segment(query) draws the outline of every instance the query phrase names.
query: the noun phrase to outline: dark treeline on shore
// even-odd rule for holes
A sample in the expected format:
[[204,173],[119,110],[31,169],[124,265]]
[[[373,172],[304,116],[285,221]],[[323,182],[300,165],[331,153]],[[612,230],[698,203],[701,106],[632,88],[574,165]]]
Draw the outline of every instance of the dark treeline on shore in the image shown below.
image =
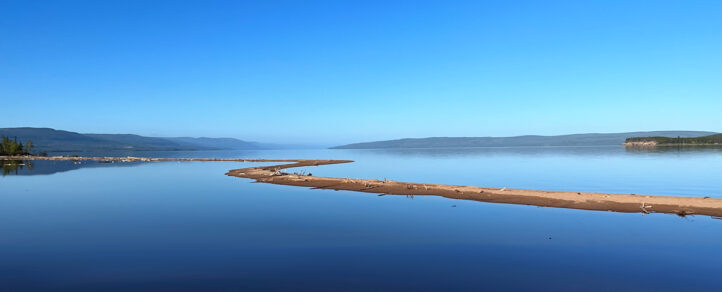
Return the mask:
[[29,155],[34,147],[33,142],[29,139],[24,145],[22,142],[18,142],[16,138],[12,139],[2,135],[0,145],[0,155],[7,155],[11,156],[16,155]]
[[655,142],[657,146],[674,145],[718,145],[722,144],[722,134],[717,134],[713,135],[698,137],[675,137],[677,138],[669,137],[635,137],[626,139],[625,143],[634,143]]

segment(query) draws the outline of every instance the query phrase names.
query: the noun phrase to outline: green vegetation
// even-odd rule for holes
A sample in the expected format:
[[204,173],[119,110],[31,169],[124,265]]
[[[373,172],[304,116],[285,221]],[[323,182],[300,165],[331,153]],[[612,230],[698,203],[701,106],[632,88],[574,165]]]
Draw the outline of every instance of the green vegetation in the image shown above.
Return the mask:
[[659,136],[651,137],[635,137],[626,139],[625,143],[634,143],[655,142],[657,146],[684,145],[718,145],[722,144],[722,134],[717,134],[713,135],[699,137],[689,138],[678,137],[674,138],[670,137],[663,137]]
[[23,142],[17,142],[17,138],[11,139],[2,135],[0,145],[0,155],[4,156],[27,155],[31,153],[33,146],[33,142],[29,140],[23,146]]

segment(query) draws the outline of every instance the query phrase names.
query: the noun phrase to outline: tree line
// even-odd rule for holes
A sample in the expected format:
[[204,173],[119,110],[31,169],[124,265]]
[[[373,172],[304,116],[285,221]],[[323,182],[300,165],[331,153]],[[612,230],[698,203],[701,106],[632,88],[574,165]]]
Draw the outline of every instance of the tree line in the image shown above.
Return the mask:
[[30,155],[32,150],[34,146],[31,140],[26,141],[26,143],[18,142],[16,138],[12,139],[2,135],[0,143],[0,155],[8,156],[23,155]]
[[722,144],[722,134],[716,134],[712,135],[699,137],[687,138],[679,137],[679,136],[675,138],[671,137],[639,137],[627,138],[625,142],[650,142],[652,141],[657,143],[657,145],[717,145]]

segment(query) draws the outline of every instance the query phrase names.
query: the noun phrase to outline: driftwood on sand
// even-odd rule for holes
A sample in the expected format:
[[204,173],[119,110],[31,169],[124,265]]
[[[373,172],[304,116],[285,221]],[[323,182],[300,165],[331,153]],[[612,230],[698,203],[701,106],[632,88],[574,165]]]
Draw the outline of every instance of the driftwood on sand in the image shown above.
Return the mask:
[[705,215],[722,217],[722,199],[702,197],[656,196],[650,195],[595,193],[512,189],[508,188],[496,188],[403,182],[387,180],[341,178],[308,176],[281,172],[281,169],[353,162],[348,160],[298,160],[293,163],[287,164],[236,169],[229,171],[226,175],[252,179],[260,182],[284,185],[301,186],[322,189],[344,190],[391,195],[432,195],[455,199],[471,200],[484,202],[516,204],[575,209],[635,213],[667,213],[681,216],[692,215]]
[[283,159],[227,159],[205,158],[153,158],[131,157],[69,157],[63,156],[49,157],[27,156],[1,156],[0,160],[65,160],[69,161],[90,160],[104,162],[130,162],[177,161],[219,161],[242,162],[291,162],[285,164],[244,168],[230,170],[226,175],[243,178],[253,179],[259,182],[283,185],[309,187],[317,189],[330,189],[394,195],[414,195],[418,196],[429,195],[485,202],[530,205],[548,207],[647,214],[652,213],[667,213],[681,216],[694,215],[703,215],[722,217],[722,199],[705,197],[658,196],[652,195],[575,192],[512,189],[512,188],[496,188],[404,182],[388,180],[318,177],[303,173],[288,173],[280,171],[289,168],[325,165],[354,162],[349,160],[305,160]]

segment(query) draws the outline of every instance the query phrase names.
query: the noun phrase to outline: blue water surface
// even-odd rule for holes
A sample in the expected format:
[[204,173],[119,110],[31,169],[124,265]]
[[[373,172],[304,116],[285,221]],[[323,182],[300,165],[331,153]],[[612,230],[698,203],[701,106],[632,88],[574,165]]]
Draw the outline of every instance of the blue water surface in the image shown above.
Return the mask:
[[[203,291],[276,290],[338,291],[397,290],[430,291],[530,290],[579,291],[685,291],[718,289],[722,266],[722,221],[706,216],[679,217],[665,214],[628,214],[488,203],[419,196],[412,198],[263,184],[223,175],[230,169],[269,164],[224,162],[84,163],[36,161],[0,176],[0,291]],[[393,150],[295,150],[172,152],[132,152],[132,156],[353,159],[355,163],[301,168],[319,176],[390,179],[404,181],[516,188],[667,195],[722,197],[722,151],[716,148],[635,150],[618,147],[531,147],[521,148],[415,149]]]

